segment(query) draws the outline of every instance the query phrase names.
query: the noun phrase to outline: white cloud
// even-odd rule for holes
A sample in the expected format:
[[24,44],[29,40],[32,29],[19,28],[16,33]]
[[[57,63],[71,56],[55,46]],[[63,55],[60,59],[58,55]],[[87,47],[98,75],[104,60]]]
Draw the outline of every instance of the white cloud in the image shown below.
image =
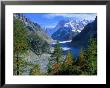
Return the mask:
[[83,19],[94,20],[96,16],[96,14],[94,13],[75,13],[71,14],[65,13],[67,14],[63,13],[49,13],[51,14],[47,14],[43,16],[49,19],[53,19],[54,17],[63,16],[61,17],[74,18],[74,17],[77,18]]
[[54,25],[49,25],[44,27],[48,28],[54,28],[56,26]]

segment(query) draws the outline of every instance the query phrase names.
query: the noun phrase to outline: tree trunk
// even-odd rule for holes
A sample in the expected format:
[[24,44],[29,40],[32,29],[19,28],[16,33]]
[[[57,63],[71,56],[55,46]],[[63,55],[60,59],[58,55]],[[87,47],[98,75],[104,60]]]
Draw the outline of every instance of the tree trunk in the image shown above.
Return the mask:
[[19,60],[18,53],[16,59],[17,57],[17,75],[19,75]]

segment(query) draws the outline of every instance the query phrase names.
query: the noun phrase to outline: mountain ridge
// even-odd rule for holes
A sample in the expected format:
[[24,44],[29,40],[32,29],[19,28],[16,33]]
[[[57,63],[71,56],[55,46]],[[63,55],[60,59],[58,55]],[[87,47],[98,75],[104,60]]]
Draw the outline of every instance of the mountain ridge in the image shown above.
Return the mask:
[[52,37],[54,40],[58,40],[63,41],[72,39],[72,37],[74,37],[81,32],[84,28],[84,26],[85,26],[89,23],[93,21],[83,20],[79,20],[81,21],[75,20],[61,20],[56,26],[55,28],[57,28],[56,33],[55,31],[52,35]]
[[52,42],[51,41],[51,39],[48,35],[47,33],[46,35],[46,33],[41,27],[38,23],[35,23],[31,21],[27,18],[24,16],[22,15],[24,14],[17,13],[15,14],[14,15],[14,19],[18,19],[22,21],[23,23],[23,24],[27,30],[29,35],[32,34],[36,34],[36,32],[39,37],[43,37],[44,40],[48,43]]
[[81,32],[82,33],[80,33],[76,36],[73,38],[72,39],[71,45],[73,46],[80,47],[87,47],[88,41],[90,37],[98,38],[97,37],[97,16],[94,21],[91,23],[87,24]]

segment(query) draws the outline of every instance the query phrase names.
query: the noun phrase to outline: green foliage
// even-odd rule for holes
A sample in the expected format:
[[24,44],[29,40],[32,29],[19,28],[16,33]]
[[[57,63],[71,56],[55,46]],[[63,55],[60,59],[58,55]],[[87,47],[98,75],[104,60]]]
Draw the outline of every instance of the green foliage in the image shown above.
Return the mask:
[[14,19],[14,59],[16,60],[14,64],[14,67],[17,67],[15,68],[17,69],[14,68],[14,70],[16,72],[13,72],[17,74],[15,75],[20,75],[21,74],[21,70],[20,67],[21,69],[24,63],[23,58],[21,61],[21,57],[25,54],[26,54],[26,53],[29,48],[29,46],[27,40],[27,31],[26,31],[24,26],[23,25],[23,24],[20,20]]
[[60,68],[62,61],[62,57],[63,59],[62,54],[63,56],[62,50],[60,46],[60,44],[57,40],[57,44],[55,45],[53,53],[52,53],[50,58],[49,58],[48,71],[49,74],[56,74]]
[[57,43],[54,49],[54,51],[51,56],[53,62],[58,64],[59,63],[61,62],[62,56],[62,50],[60,46],[60,44],[57,40]]
[[69,51],[63,64],[62,64],[58,73],[60,75],[77,75],[81,74],[81,71],[77,65],[74,64],[76,63],[71,52]]
[[85,60],[85,57],[83,49],[81,48],[78,60],[78,64],[82,64]]
[[81,74],[84,75],[96,75],[97,73],[97,42],[96,38],[93,38],[91,37],[88,42],[88,48],[84,49],[86,50],[82,49],[80,51],[79,57],[77,61],[78,66],[80,66],[80,70],[82,71]]
[[14,22],[14,54],[16,55],[17,54],[21,54],[26,53],[26,52],[28,49],[29,48],[27,40],[27,30],[26,32],[25,28],[20,20],[15,19]]
[[73,63],[73,57],[71,52],[69,51],[66,57],[65,63],[68,65],[72,65]]
[[[96,75],[97,73],[97,48],[96,39],[94,38],[90,38],[88,45],[88,48],[83,49],[81,48],[79,56],[77,60],[75,61],[73,57],[71,52],[68,52],[67,56],[66,57],[64,62],[60,64],[54,64],[54,68],[55,66],[57,70],[53,69],[55,70],[51,71],[50,70],[51,74],[56,75]],[[51,70],[53,68],[52,66]]]
[[62,64],[62,65],[59,70],[58,73],[60,75],[80,75],[81,73],[80,67],[76,65],[70,65]]
[[88,69],[88,73],[91,75],[96,75],[97,73],[97,40],[94,38],[90,38],[87,51],[87,61]]
[[48,67],[47,71],[49,74],[52,70],[52,64],[50,58],[48,60],[49,62],[47,66]]
[[39,65],[35,65],[32,69],[30,73],[30,75],[40,75],[40,69]]
[[[78,59],[75,61],[73,56],[71,52],[69,51],[67,54],[64,62],[62,62],[63,55],[62,51],[63,52],[60,46],[60,44],[57,40],[57,43],[54,48],[54,50],[49,59],[48,70],[48,74],[57,75],[96,75],[97,73],[97,41],[96,39],[91,37],[88,43],[88,47],[84,49],[82,48],[81,48]],[[14,74],[17,75],[22,75],[22,74],[24,70],[23,69],[30,63],[27,63],[24,59],[25,56],[23,56],[27,53],[28,49],[32,50],[38,56],[43,54],[44,53],[49,53],[50,50],[49,45],[43,38],[36,33],[28,34],[23,24],[20,20],[16,20],[15,18],[14,23],[14,63],[13,67],[14,69]],[[40,69],[39,65],[35,65],[30,72],[30,75],[40,75]]]
[[[14,72],[13,70],[14,74],[13,72],[14,75],[18,75],[17,72],[19,72],[19,75],[23,75],[21,74],[23,73],[26,66],[31,64],[23,59],[25,58],[19,58],[19,60],[18,60],[15,58],[14,57],[13,64],[14,62],[13,66]],[[18,68],[17,65],[19,66],[19,69],[16,68]]]
[[77,65],[81,67],[79,68],[83,71],[87,70],[86,69],[87,64],[86,57],[86,50],[85,50],[81,48],[79,55],[79,57],[76,62]]
[[54,64],[54,67],[52,68],[54,68],[51,72],[51,74],[56,75],[77,75],[81,74],[81,71],[79,67],[80,66],[74,65],[75,61],[74,61],[72,53],[69,51],[66,57],[64,62],[60,64]]

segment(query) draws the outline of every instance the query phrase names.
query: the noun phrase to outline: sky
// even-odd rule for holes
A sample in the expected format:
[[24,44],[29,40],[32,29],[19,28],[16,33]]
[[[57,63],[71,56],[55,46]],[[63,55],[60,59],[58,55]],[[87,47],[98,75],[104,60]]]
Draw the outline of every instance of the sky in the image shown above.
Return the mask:
[[37,23],[43,27],[48,28],[53,28],[57,25],[60,20],[70,19],[74,19],[75,18],[81,20],[85,19],[88,20],[94,20],[96,16],[96,13],[24,13],[22,14],[33,22]]

